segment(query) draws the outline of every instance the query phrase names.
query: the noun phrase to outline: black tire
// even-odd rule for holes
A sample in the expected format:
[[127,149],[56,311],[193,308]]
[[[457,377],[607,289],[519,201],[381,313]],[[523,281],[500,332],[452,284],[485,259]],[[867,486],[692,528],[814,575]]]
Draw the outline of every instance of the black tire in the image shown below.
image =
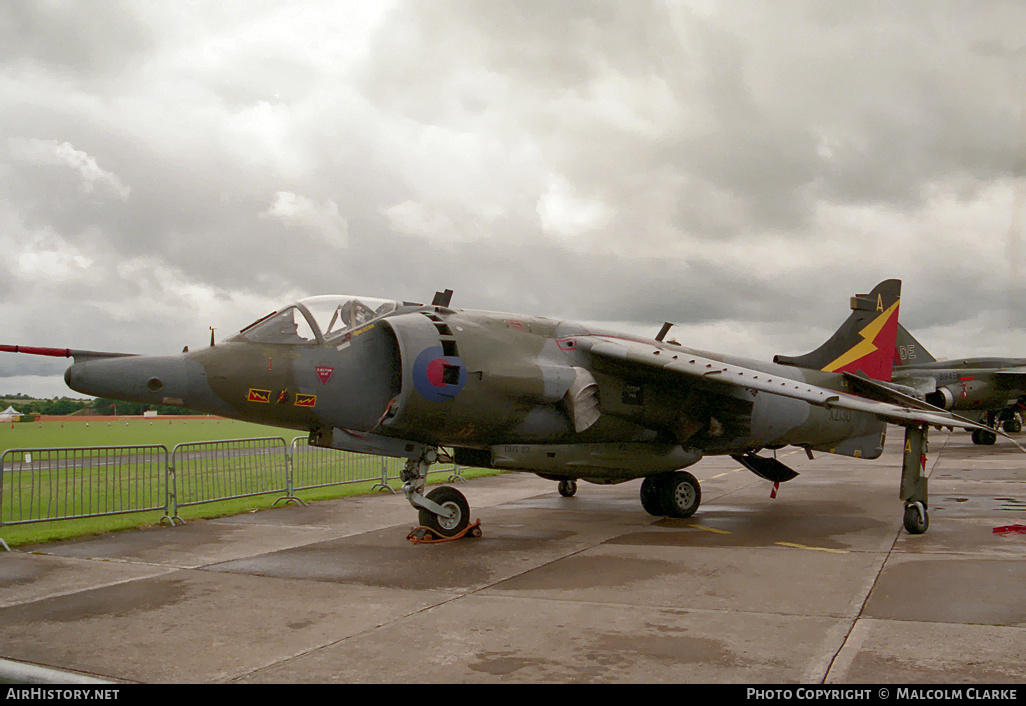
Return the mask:
[[461,492],[449,486],[440,486],[427,493],[426,498],[438,504],[450,513],[448,517],[440,517],[426,509],[419,509],[419,520],[421,525],[430,529],[441,537],[452,537],[461,533],[469,526],[470,520],[469,504]]
[[571,497],[575,495],[577,491],[577,482],[571,479],[569,480],[561,480],[558,484],[558,491],[561,496],[566,497]]
[[640,491],[640,497],[641,503],[646,512],[651,515],[661,517],[667,514],[662,507],[660,496],[660,480],[663,474],[652,476],[648,476],[643,479]]
[[905,508],[903,521],[906,531],[910,534],[917,535],[925,533],[929,526],[929,518],[927,510],[917,503],[908,503]]
[[996,433],[979,429],[975,429],[972,433],[971,437],[974,444],[981,445],[991,445],[995,444],[997,437]]
[[1022,424],[1020,420],[1016,418],[1008,420],[1006,420],[1003,425],[1003,428],[1006,433],[1020,433],[1022,430]]
[[685,471],[678,471],[667,475],[660,485],[660,501],[666,516],[681,519],[691,517],[697,510],[701,501],[701,493],[699,481],[691,474]]

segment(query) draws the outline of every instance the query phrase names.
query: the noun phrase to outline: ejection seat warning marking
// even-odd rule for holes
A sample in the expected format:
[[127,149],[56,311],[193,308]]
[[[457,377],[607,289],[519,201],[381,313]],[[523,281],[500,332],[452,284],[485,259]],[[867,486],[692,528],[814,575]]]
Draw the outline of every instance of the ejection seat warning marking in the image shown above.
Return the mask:
[[319,365],[314,367],[321,382],[326,385],[330,380],[334,372],[334,368],[329,366]]
[[254,389],[249,389],[247,399],[249,402],[266,403],[270,403],[271,392],[270,390]]

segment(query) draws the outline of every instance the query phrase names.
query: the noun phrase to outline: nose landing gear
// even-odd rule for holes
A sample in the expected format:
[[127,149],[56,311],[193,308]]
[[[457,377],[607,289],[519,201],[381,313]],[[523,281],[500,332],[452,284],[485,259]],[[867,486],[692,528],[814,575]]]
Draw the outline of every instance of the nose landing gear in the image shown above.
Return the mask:
[[408,459],[401,474],[403,492],[412,506],[418,510],[418,518],[421,526],[413,530],[408,537],[413,543],[426,543],[455,540],[466,536],[477,537],[481,536],[479,519],[474,525],[470,525],[470,510],[468,501],[460,491],[450,486],[439,486],[424,495],[427,473],[430,465],[438,460],[437,449],[427,449],[420,457]]

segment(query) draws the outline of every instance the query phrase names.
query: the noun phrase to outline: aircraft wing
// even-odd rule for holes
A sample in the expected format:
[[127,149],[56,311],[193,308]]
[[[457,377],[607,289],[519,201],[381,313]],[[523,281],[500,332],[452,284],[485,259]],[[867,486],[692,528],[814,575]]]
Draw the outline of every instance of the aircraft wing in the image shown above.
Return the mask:
[[938,426],[994,431],[987,426],[958,416],[937,408],[925,410],[918,405],[907,405],[870,399],[824,388],[788,378],[704,357],[684,349],[677,351],[627,339],[580,340],[580,349],[589,351],[593,356],[640,369],[657,369],[680,376],[681,380],[706,389],[735,388],[761,391],[796,399],[827,408],[836,408],[874,415],[892,424],[905,426],[923,423]]
[[1005,368],[994,372],[997,381],[1008,387],[1013,387],[1026,388],[1026,367],[1020,365],[1019,367]]
[[[860,396],[892,403],[900,407],[908,407],[944,413],[944,409],[926,402],[923,397],[926,393],[921,392],[917,385],[898,385],[894,383],[887,383],[870,378],[861,372],[853,373],[845,371],[843,374],[846,380],[852,385],[852,389]],[[933,391],[936,386],[931,386],[928,390]]]

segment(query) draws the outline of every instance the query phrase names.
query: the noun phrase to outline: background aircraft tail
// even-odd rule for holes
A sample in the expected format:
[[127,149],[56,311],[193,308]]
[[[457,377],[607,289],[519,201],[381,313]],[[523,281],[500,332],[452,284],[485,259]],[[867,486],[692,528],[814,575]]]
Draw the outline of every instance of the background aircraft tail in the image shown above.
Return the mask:
[[859,294],[851,298],[852,313],[836,332],[822,345],[812,352],[799,356],[776,355],[773,359],[775,363],[830,372],[862,373],[871,378],[886,381],[891,380],[896,348],[901,281],[894,279],[879,283],[869,294]]
[[935,358],[899,323],[898,323],[894,366],[902,366],[936,362]]

